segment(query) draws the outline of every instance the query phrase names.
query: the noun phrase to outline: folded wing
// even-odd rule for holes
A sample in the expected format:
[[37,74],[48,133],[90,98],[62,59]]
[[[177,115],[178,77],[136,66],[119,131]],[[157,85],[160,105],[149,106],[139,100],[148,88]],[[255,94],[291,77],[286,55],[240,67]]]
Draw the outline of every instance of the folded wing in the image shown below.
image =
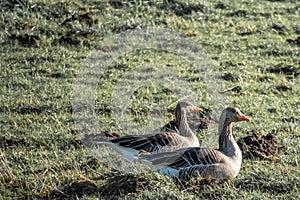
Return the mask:
[[179,137],[183,137],[176,133],[170,132],[164,132],[162,133],[161,133],[149,136],[150,135],[130,135],[110,140],[110,142],[111,142],[120,146],[130,148],[137,150],[141,150],[149,152],[162,151],[168,147],[175,146],[181,143]]
[[223,154],[216,150],[212,148],[206,148],[192,147],[190,148],[182,149],[172,152],[165,152],[149,154],[143,154],[139,155],[139,160],[151,167],[151,168],[156,169],[166,175],[177,176],[183,178],[191,177],[195,176],[210,177],[216,177],[220,175],[216,174],[219,168],[223,168],[224,158]]

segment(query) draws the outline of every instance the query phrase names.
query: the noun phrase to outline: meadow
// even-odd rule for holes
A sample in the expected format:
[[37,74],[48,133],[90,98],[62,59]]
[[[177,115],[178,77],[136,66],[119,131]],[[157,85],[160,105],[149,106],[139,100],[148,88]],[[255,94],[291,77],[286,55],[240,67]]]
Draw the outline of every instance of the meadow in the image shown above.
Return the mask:
[[[232,1],[161,0],[147,1],[132,0],[128,1],[114,0],[91,1],[21,0],[5,0],[0,2],[0,67],[0,159],[0,199],[272,199],[298,199],[300,195],[300,168],[299,164],[300,150],[300,19],[300,3],[294,0]],[[235,106],[252,119],[252,123],[241,123],[234,125],[234,133],[237,140],[252,132],[262,136],[272,132],[286,149],[271,157],[245,159],[239,174],[236,178],[224,181],[208,181],[197,179],[187,181],[163,176],[157,172],[145,171],[139,173],[129,170],[121,169],[122,162],[113,161],[119,165],[110,164],[108,160],[98,156],[82,142],[82,132],[74,122],[74,86],[87,59],[96,48],[105,40],[128,31],[141,30],[148,27],[157,27],[174,31],[182,38],[186,38],[204,49],[214,66],[218,87],[223,88],[239,87],[222,95],[223,106]],[[97,81],[93,100],[96,122],[101,124],[101,130],[122,135],[133,133],[133,130],[124,130],[117,124],[110,98],[117,93],[115,89],[118,82],[126,73],[143,65],[148,64],[154,72],[160,70],[162,66],[174,71],[186,80],[197,93],[196,105],[210,111],[215,106],[208,98],[207,82],[203,81],[201,71],[195,70],[188,61],[177,55],[155,49],[139,49],[119,55]],[[168,109],[163,122],[172,119],[176,101],[182,98],[169,89],[158,84],[150,83],[137,89],[129,99],[130,115],[134,122],[143,126],[147,125],[153,103]],[[110,46],[102,47],[105,51],[110,52]],[[205,135],[198,133],[199,139],[205,139]]]

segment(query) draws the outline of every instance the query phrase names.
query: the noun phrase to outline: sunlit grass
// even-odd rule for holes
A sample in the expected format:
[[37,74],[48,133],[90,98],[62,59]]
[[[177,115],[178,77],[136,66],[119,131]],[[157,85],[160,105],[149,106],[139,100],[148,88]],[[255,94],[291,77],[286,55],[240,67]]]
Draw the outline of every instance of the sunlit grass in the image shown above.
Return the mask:
[[[4,1],[0,3],[2,11],[0,15],[0,55],[1,59],[0,84],[0,160],[0,199],[49,198],[71,198],[94,199],[98,197],[107,198],[112,194],[121,199],[196,199],[200,198],[207,199],[297,199],[300,194],[299,146],[300,148],[300,108],[299,95],[300,91],[299,44],[287,42],[288,39],[296,40],[300,33],[299,14],[299,5],[294,1],[202,1],[134,1],[89,1],[84,3],[77,1]],[[94,158],[94,152],[84,147],[72,117],[72,104],[73,86],[81,66],[90,53],[103,39],[128,30],[149,27],[157,26],[174,30],[184,37],[190,38],[200,45],[213,60],[220,73],[227,76],[229,80],[218,79],[223,88],[241,86],[240,93],[228,92],[224,97],[227,105],[239,107],[244,113],[252,118],[252,123],[242,123],[234,125],[234,133],[237,138],[245,137],[246,130],[257,130],[260,134],[274,133],[287,150],[282,152],[271,160],[244,160],[240,174],[237,178],[228,181],[215,188],[207,187],[203,189],[186,189],[176,180],[154,172],[146,172],[135,174],[121,170],[98,157]],[[110,105],[112,90],[125,73],[146,64],[151,64],[151,71],[167,66],[186,78],[193,88],[201,91],[202,102],[196,102],[199,107],[214,108],[206,97],[205,83],[196,79],[201,76],[193,71],[189,63],[178,56],[165,52],[148,49],[131,52],[126,52],[113,62],[105,75],[99,80],[95,100],[97,119],[102,125],[102,129],[123,135],[128,133],[116,124]],[[179,98],[168,89],[156,84],[150,84],[138,89],[130,99],[131,115],[137,123],[146,126],[152,103],[158,103],[167,109],[166,122],[173,116],[171,112]],[[134,186],[127,190],[124,184],[120,186],[113,181],[120,180]],[[79,16],[91,12],[90,21],[84,21]],[[38,37],[21,39],[17,37],[27,35]],[[117,190],[121,191],[107,191],[106,189]]]

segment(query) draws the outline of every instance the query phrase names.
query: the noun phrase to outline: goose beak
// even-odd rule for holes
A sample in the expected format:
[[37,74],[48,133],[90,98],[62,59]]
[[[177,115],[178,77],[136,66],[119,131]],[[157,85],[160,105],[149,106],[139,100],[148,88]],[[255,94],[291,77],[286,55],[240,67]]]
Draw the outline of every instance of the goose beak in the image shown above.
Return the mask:
[[239,114],[238,117],[238,121],[249,121],[250,123],[251,119],[250,118],[242,114]]
[[201,108],[195,107],[192,109],[192,111],[197,112],[203,112],[203,110]]

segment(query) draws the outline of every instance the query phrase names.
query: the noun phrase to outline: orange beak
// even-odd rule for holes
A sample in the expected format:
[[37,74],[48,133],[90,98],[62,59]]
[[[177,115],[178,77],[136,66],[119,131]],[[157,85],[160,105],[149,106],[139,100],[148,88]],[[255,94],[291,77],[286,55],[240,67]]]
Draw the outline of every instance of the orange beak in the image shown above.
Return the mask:
[[242,114],[239,114],[238,117],[238,121],[250,121],[252,120],[248,117]]
[[192,111],[197,112],[202,112],[204,111],[200,108],[196,107],[192,109]]

